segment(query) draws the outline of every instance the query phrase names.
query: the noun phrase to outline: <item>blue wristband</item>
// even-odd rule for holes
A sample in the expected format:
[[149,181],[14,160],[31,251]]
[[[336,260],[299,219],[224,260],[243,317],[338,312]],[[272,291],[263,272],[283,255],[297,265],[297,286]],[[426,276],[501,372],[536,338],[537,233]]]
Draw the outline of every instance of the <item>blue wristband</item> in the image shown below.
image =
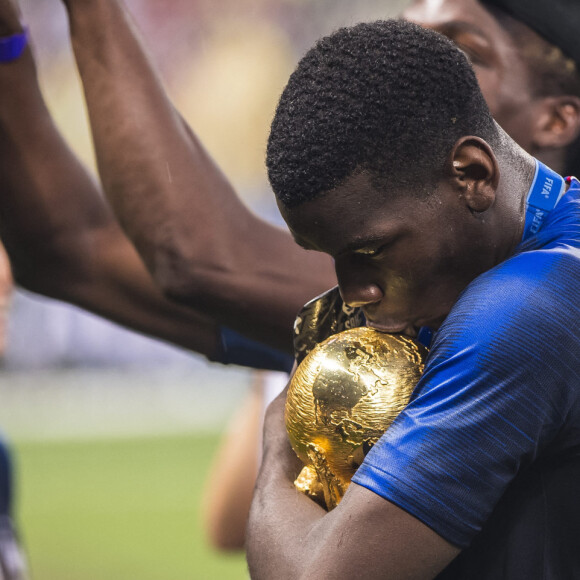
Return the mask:
[[0,38],[0,63],[12,62],[20,57],[24,51],[28,43],[28,32],[26,28],[20,33],[15,34],[6,37]]

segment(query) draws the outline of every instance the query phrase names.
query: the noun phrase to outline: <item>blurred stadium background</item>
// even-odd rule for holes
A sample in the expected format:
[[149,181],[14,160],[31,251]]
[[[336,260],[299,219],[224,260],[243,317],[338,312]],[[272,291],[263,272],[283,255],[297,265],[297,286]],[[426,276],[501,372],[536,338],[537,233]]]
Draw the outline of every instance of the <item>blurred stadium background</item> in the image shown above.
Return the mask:
[[[15,291],[5,329],[6,345],[0,377],[0,425],[15,450],[17,470],[17,514],[35,580],[179,580],[189,578],[248,578],[243,557],[213,553],[205,540],[199,516],[204,481],[223,428],[249,388],[250,372],[241,369],[212,366],[199,357],[120,330],[76,309]],[[320,36],[342,25],[395,15],[407,0],[131,0],[127,2],[173,99],[249,205],[269,219],[278,220],[265,177],[263,162],[266,136],[276,100],[297,59]],[[65,16],[60,0],[20,0],[30,30],[44,92],[53,116],[79,156],[93,169],[94,161],[80,88],[69,47]]]

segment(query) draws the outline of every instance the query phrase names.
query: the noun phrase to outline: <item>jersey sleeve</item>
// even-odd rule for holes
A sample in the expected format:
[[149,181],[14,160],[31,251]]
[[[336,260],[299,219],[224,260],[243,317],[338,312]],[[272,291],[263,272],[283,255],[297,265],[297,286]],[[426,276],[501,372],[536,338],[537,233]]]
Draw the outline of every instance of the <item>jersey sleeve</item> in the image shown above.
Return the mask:
[[465,291],[436,336],[422,377],[408,406],[369,453],[353,478],[354,482],[371,490],[415,516],[452,544],[465,548],[480,530],[509,484],[524,469],[552,442],[565,422],[580,383],[580,364],[578,288],[578,261],[541,252],[532,259],[525,255],[518,256],[480,277]]
[[259,370],[269,370],[289,373],[293,367],[294,361],[294,357],[272,347],[248,338],[226,327],[220,327],[221,348],[219,352],[216,356],[212,358],[212,362],[218,362],[228,365],[236,365],[253,368]]

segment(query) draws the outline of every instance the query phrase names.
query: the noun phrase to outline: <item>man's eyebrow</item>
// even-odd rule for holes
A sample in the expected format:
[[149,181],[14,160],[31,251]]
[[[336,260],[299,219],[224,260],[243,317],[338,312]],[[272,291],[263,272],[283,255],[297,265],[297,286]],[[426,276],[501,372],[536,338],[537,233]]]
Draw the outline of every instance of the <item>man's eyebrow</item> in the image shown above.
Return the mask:
[[488,41],[488,35],[477,25],[469,22],[458,20],[453,20],[446,22],[438,23],[428,27],[446,36],[452,36],[459,33],[472,33]]
[[435,30],[445,36],[452,37],[460,33],[469,33],[474,34],[487,41],[489,41],[488,35],[478,26],[469,22],[459,21],[452,21],[443,23],[435,27]]
[[375,246],[378,244],[383,245],[389,244],[393,240],[388,236],[383,235],[370,236],[363,239],[360,238],[352,241],[345,245],[344,251],[349,251],[351,252]]

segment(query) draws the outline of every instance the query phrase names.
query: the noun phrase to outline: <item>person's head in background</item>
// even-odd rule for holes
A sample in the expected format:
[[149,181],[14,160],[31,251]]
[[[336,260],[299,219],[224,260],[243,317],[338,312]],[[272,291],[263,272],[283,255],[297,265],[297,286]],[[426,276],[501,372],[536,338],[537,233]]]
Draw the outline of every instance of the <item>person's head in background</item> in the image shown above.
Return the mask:
[[495,119],[514,140],[529,152],[555,170],[565,175],[580,175],[580,43],[577,38],[580,22],[580,2],[576,0],[416,0],[403,12],[403,17],[422,26],[434,29],[451,39],[468,57],[476,73],[482,92]]

